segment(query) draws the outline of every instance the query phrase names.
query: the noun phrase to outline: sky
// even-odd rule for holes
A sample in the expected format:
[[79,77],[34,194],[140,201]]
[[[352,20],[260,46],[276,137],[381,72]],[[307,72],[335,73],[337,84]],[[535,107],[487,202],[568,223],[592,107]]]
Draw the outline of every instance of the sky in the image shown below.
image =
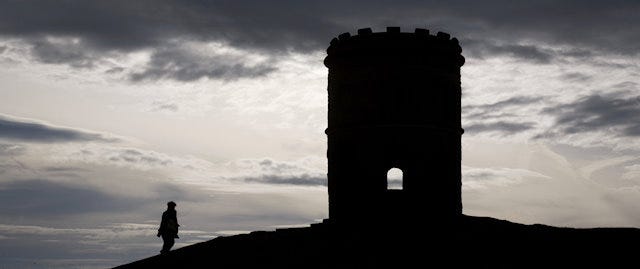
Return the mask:
[[176,201],[181,233],[176,248],[224,235],[305,225],[327,218],[326,160],[327,70],[322,63],[330,40],[341,33],[371,27],[376,33],[388,26],[398,26],[406,33],[417,27],[446,32],[459,39],[467,63],[461,68],[462,80],[462,189],[464,214],[497,218],[528,224],[538,223],[567,227],[640,227],[640,29],[640,4],[636,1],[330,1],[161,1],[0,1],[0,266],[14,268],[105,268],[157,254],[162,244],[155,234],[167,201]]

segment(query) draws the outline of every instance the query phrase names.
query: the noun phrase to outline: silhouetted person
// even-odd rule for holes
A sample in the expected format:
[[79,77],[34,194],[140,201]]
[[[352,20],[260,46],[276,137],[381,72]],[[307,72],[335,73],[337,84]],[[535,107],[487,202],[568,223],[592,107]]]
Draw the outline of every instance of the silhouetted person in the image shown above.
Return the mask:
[[178,235],[178,229],[179,225],[177,219],[177,213],[175,209],[176,203],[172,201],[167,203],[167,210],[162,214],[162,218],[159,230],[157,236],[159,237],[161,236],[163,240],[163,246],[160,252],[164,254],[168,253],[174,244],[175,242],[175,238],[179,238]]

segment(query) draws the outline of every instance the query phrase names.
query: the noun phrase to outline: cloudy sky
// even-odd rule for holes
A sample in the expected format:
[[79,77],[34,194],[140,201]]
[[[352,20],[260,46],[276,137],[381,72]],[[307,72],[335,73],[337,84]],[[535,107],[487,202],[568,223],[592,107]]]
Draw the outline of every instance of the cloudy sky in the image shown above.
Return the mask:
[[383,32],[386,26],[400,26],[406,32],[418,27],[450,33],[460,40],[467,63],[462,67],[463,177],[464,214],[489,216],[518,222],[577,227],[616,226],[640,227],[640,30],[640,4],[636,1],[445,1],[218,1],[4,1],[0,1],[0,265],[12,267],[108,267],[152,255],[159,252],[161,241],[154,235],[167,200],[175,200],[182,228],[178,247],[224,235],[314,223],[327,216],[326,174],[326,69],[322,63],[328,43],[336,35],[366,27]]

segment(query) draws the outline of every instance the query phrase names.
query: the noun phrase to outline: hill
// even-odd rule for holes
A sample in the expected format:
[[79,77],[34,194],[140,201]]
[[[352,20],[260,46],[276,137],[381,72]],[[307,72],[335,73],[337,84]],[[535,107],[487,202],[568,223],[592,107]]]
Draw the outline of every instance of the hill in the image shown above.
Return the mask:
[[313,224],[308,227],[281,229],[269,232],[261,231],[238,235],[218,238],[178,249],[168,254],[155,256],[117,267],[121,269],[146,268],[346,268],[415,268],[419,267],[476,268],[553,268],[562,267],[575,268],[580,266],[616,268],[634,264],[636,255],[635,243],[640,242],[640,230],[632,228],[602,228],[586,229],[564,228],[541,225],[526,225],[485,217],[462,216],[451,223],[433,223],[426,219],[403,225],[390,223],[343,227],[327,222]]

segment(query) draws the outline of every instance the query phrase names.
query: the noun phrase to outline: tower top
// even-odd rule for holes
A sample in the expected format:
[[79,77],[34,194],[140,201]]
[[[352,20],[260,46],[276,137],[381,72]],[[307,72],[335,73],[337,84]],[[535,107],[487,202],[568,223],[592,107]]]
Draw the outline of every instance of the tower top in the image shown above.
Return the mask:
[[464,64],[465,59],[461,54],[462,50],[457,39],[451,37],[448,33],[438,32],[434,35],[430,34],[429,29],[417,28],[412,32],[401,32],[400,27],[387,27],[385,32],[374,32],[369,28],[359,29],[356,35],[351,35],[348,31],[332,39],[327,50],[328,55],[324,62],[327,67],[334,67],[345,61],[352,62],[359,62],[370,65],[382,64],[386,65],[395,62],[409,65],[413,63],[423,65],[428,62],[441,68],[445,65],[453,65],[452,68],[458,68]]

